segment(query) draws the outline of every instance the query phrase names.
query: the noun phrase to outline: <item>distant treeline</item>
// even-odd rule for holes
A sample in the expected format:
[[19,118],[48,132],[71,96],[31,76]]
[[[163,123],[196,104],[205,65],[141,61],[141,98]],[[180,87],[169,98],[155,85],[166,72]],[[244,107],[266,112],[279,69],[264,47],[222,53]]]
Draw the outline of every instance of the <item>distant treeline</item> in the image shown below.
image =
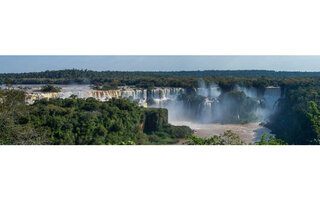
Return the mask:
[[93,84],[98,89],[112,89],[123,85],[134,86],[143,88],[162,87],[181,87],[186,88],[199,86],[199,79],[203,79],[205,83],[209,84],[213,82],[217,84],[223,89],[228,90],[236,84],[251,87],[262,88],[266,86],[281,86],[294,83],[295,82],[304,82],[308,83],[313,82],[319,82],[320,78],[320,72],[280,72],[264,70],[216,70],[194,71],[151,72],[144,72],[138,71],[134,72],[118,71],[106,71],[100,72],[88,70],[82,70],[70,69],[68,70],[23,73],[16,73],[0,74],[0,83],[3,84]]
[[12,73],[0,74],[0,79],[5,79],[9,78],[16,79],[37,79],[41,78],[56,79],[72,79],[91,80],[99,78],[188,78],[221,77],[232,77],[255,78],[263,77],[276,78],[286,78],[309,77],[320,77],[320,72],[300,72],[296,71],[292,72],[286,71],[260,70],[224,70],[182,71],[96,71],[88,70],[66,69],[68,70],[48,71],[41,72],[19,73]]

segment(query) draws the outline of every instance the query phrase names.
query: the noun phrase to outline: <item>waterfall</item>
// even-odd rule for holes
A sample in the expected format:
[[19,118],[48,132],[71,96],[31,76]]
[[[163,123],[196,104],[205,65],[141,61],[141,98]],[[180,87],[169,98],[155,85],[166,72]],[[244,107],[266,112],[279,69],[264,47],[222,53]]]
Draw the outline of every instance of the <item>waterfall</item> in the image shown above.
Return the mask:
[[147,99],[150,98],[154,100],[156,104],[154,107],[164,107],[168,101],[174,101],[180,93],[184,93],[184,89],[180,88],[155,88],[150,90],[137,88],[125,87],[121,87],[115,90],[93,90],[87,85],[64,85],[60,86],[62,91],[58,93],[44,93],[38,92],[42,85],[30,85],[31,89],[26,91],[27,92],[26,101],[31,104],[36,100],[47,98],[45,99],[54,98],[68,98],[72,95],[75,95],[79,98],[87,98],[91,97],[101,101],[107,101],[113,98],[127,98],[133,101],[137,101],[140,105],[146,107],[147,105]]
[[268,121],[268,119],[276,110],[276,105],[281,96],[281,88],[277,87],[266,87],[262,99],[260,100],[260,104],[264,105],[263,106],[258,108],[256,114],[262,122],[263,121]]
[[180,88],[155,88],[147,91],[147,98],[152,99],[155,103],[156,104],[151,107],[165,107],[169,106],[167,104],[173,101],[175,101],[179,94],[184,93],[184,89]]
[[280,98],[281,96],[281,89],[277,87],[267,87],[265,90],[265,92],[263,97],[265,101],[267,107],[273,110],[274,108],[274,106]]
[[246,96],[253,98],[258,98],[258,93],[257,89],[252,87],[253,88],[241,87],[237,85],[236,87],[235,85],[235,90],[238,91],[244,92]]
[[[39,99],[62,98],[67,98],[74,94],[79,98],[87,98],[91,97],[101,101],[107,101],[113,98],[127,98],[138,103],[140,106],[147,107],[167,108],[169,113],[169,119],[178,120],[187,120],[196,121],[204,123],[208,123],[218,121],[225,116],[223,103],[218,100],[221,93],[221,89],[214,84],[207,86],[202,83],[202,87],[195,89],[196,95],[190,95],[193,97],[184,101],[185,102],[176,100],[180,94],[186,94],[186,90],[182,88],[157,87],[152,89],[135,88],[126,86],[113,90],[92,90],[89,85],[59,85],[61,88],[61,92],[57,93],[43,93],[39,92],[40,85],[35,85],[30,87],[31,89],[26,90],[26,102],[30,104]],[[277,87],[266,87],[263,97],[258,97],[256,88],[250,88],[240,87],[236,86],[235,90],[244,92],[247,96],[252,98],[258,102],[258,107],[255,113],[258,118],[263,121],[269,117],[274,112],[275,105],[281,96],[281,89]],[[242,117],[238,114],[237,119]]]

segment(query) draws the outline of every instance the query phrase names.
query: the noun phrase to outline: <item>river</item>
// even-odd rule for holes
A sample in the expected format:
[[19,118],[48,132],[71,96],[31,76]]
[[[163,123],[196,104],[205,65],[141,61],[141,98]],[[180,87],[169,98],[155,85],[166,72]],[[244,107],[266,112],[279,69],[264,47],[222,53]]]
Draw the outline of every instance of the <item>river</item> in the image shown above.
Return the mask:
[[[247,144],[256,142],[260,140],[262,135],[265,133],[269,133],[269,135],[271,131],[268,128],[264,127],[258,122],[249,123],[245,124],[220,124],[216,123],[208,124],[202,124],[185,121],[172,121],[171,124],[174,125],[180,126],[184,125],[190,127],[193,131],[194,129],[194,134],[202,138],[207,138],[211,137],[215,135],[222,135],[225,131],[230,130],[236,134],[240,137],[242,141],[246,142]],[[183,140],[178,143],[179,145],[185,141]]]

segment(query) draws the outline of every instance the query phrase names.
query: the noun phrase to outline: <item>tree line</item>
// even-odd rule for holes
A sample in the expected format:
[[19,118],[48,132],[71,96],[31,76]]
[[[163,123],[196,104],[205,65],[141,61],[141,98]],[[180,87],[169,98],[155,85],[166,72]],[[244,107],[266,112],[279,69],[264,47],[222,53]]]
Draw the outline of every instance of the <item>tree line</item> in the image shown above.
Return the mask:
[[69,70],[50,71],[23,73],[14,73],[0,74],[0,84],[8,84],[6,83],[14,84],[91,84],[98,89],[108,89],[126,85],[144,88],[161,87],[181,87],[185,88],[192,87],[199,87],[199,79],[203,80],[208,84],[213,82],[217,84],[223,89],[228,90],[236,84],[245,86],[261,88],[271,85],[274,86],[280,86],[288,83],[289,82],[307,82],[314,81],[319,82],[320,76],[320,72],[282,72],[263,70],[216,70],[194,71],[150,72],[137,71],[135,72],[119,71],[104,71],[100,72],[96,71],[86,70],[69,69]]

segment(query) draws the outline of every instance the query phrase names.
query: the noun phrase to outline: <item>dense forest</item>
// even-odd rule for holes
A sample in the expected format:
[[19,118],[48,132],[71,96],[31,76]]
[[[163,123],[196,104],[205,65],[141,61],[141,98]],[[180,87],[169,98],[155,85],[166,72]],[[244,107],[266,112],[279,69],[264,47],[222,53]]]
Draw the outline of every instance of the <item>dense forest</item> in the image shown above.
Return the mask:
[[166,109],[141,108],[137,104],[126,99],[115,99],[105,102],[101,102],[92,98],[84,99],[73,97],[66,99],[52,99],[48,100],[44,99],[38,101],[31,105],[25,104],[24,92],[11,89],[0,90],[0,144],[74,144],[78,145],[89,144],[170,144],[177,143],[179,138],[183,138],[187,135],[192,133],[190,128],[183,126],[173,126],[168,123],[168,114]]
[[276,136],[290,144],[303,144],[301,145],[310,144],[320,144],[320,113],[319,109],[320,103],[320,87],[319,83],[314,83],[306,85],[302,84],[293,85],[287,88],[286,92],[284,97],[279,100],[278,105],[278,111],[271,117],[270,121],[266,126],[271,129]]

